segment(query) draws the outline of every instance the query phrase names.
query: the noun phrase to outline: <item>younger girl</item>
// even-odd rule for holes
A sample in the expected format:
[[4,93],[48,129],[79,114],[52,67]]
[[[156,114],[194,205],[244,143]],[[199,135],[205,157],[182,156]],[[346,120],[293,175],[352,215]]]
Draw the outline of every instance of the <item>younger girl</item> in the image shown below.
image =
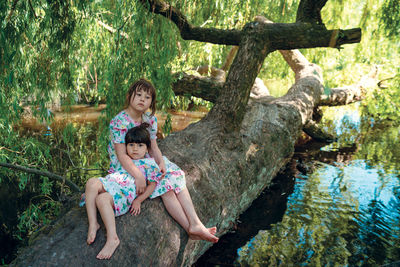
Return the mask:
[[[110,142],[108,147],[108,151],[110,156],[110,167],[109,172],[113,173],[126,170],[131,175],[135,178],[135,182],[137,195],[142,194],[146,188],[145,177],[129,156],[127,152],[127,148],[124,143],[124,138],[129,129],[146,122],[150,125],[149,130],[151,141],[151,145],[148,152],[158,165],[162,174],[166,175],[166,158],[162,156],[156,141],[157,125],[157,120],[155,116],[156,96],[156,90],[150,82],[144,79],[140,79],[129,88],[126,99],[125,108],[110,121]],[[204,240],[215,243],[219,240],[215,235],[216,231],[216,227],[206,228],[200,220],[195,210],[188,190],[185,185],[184,175],[175,174],[176,179],[179,183],[175,181],[170,181],[169,175],[163,179],[157,187],[155,191],[161,197],[168,212],[186,231],[191,239]],[[99,227],[94,215],[94,220],[89,220],[88,243],[92,243],[96,237],[96,233]],[[93,188],[97,188],[91,184],[86,185],[87,190]],[[151,113],[146,112],[150,107]],[[93,209],[95,214],[95,206]]]
[[[149,125],[145,123],[140,126],[132,128],[125,137],[126,149],[128,155],[141,172],[147,179],[148,185],[145,190],[141,195],[137,196],[134,178],[125,171],[115,172],[110,174],[103,178],[90,178],[86,184],[85,199],[89,223],[89,233],[87,241],[88,244],[93,243],[95,235],[90,237],[91,225],[95,226],[96,232],[100,226],[97,222],[96,207],[98,208],[107,231],[107,240],[105,245],[96,257],[99,259],[109,259],[119,244],[119,239],[116,232],[115,220],[114,216],[122,215],[128,212],[129,206],[131,214],[136,215],[140,214],[141,209],[140,207],[142,202],[153,193],[157,183],[162,179],[162,174],[158,168],[157,164],[150,158],[144,159],[151,145],[150,136],[146,128]],[[156,195],[150,197],[153,199]]]

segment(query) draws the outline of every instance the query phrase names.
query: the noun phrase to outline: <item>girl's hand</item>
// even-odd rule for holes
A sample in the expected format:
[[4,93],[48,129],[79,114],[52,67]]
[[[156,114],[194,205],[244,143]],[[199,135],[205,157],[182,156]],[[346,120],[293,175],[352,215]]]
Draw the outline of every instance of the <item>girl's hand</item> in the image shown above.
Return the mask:
[[161,179],[165,177],[166,173],[166,169],[164,161],[162,161],[159,165],[160,170],[161,174],[162,172]]
[[145,191],[146,187],[146,181],[144,175],[140,173],[141,174],[136,176],[138,177],[135,177],[135,182],[137,195],[139,195],[143,193]]
[[132,204],[130,210],[130,212],[132,215],[136,215],[140,214],[141,208],[141,202],[136,199],[132,202]]

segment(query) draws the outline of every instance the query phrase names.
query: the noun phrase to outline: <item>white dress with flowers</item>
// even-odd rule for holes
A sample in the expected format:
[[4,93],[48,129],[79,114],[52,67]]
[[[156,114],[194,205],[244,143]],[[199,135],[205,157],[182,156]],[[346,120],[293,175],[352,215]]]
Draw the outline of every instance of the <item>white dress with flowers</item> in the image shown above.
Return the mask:
[[[109,175],[103,178],[99,178],[107,192],[113,195],[115,215],[118,216],[127,212],[132,202],[136,197],[136,188],[133,177],[125,171],[118,160],[115,152],[114,143],[125,143],[125,135],[129,129],[142,124],[133,120],[125,111],[121,111],[118,115],[113,118],[110,123],[110,142],[108,148],[111,162],[110,163]],[[175,164],[171,162],[165,157],[163,157],[165,163],[166,171],[165,177],[161,179],[161,174],[159,168],[154,159],[146,155],[146,158],[133,161],[145,177],[147,181],[157,182],[156,188],[149,198],[155,198],[171,190],[177,193],[184,189],[186,185],[184,172]],[[156,139],[157,127],[157,121],[156,117],[145,114],[143,120],[151,125],[149,130],[151,139]]]

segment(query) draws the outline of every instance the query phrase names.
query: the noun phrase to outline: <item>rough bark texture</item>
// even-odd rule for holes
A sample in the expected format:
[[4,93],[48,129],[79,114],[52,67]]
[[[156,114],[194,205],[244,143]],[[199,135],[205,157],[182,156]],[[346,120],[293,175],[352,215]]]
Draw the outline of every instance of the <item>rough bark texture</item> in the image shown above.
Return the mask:
[[214,81],[211,77],[202,77],[191,75],[184,73],[178,75],[183,76],[173,84],[173,90],[176,95],[188,95],[198,97],[211,102],[215,102],[217,98],[220,94],[222,90],[223,83],[219,83]]
[[[234,36],[240,46],[214,107],[205,119],[188,127],[184,130],[170,135],[159,144],[161,151],[172,161],[178,164],[186,173],[187,185],[200,218],[206,226],[218,226],[218,236],[227,232],[238,217],[269,184],[272,179],[289,160],[294,150],[294,145],[304,126],[312,117],[314,108],[317,107],[324,92],[320,67],[310,63],[296,51],[285,51],[285,58],[296,73],[296,82],[284,97],[276,98],[269,96],[260,97],[249,102],[250,91],[266,56],[275,49],[287,49],[299,47],[314,47],[320,44],[327,47],[334,40],[334,48],[338,44],[351,42],[358,39],[343,39],[343,35],[334,35],[328,31],[311,26],[306,23],[295,25],[278,25],[260,22],[254,22],[247,25],[240,33],[240,37],[230,31],[223,32]],[[202,241],[188,240],[186,233],[170,218],[160,200],[156,200],[144,201],[142,214],[135,217],[124,215],[116,219],[117,231],[122,243],[109,261],[99,261],[94,258],[105,242],[104,226],[99,231],[95,243],[90,246],[86,246],[87,222],[84,208],[74,208],[35,239],[29,248],[24,249],[11,266],[190,266],[213,244]],[[183,36],[193,29],[179,12],[159,1],[141,1],[149,4],[149,10],[163,15],[174,21]],[[284,38],[279,38],[279,31],[290,33],[290,45],[285,44]],[[210,35],[202,35],[205,31],[198,29],[202,33],[197,41]],[[325,31],[324,39],[313,40],[321,36]]]
[[296,22],[304,22],[318,24],[324,25],[323,24],[321,16],[321,11],[325,4],[326,4],[327,0],[301,0],[299,6],[297,13]]

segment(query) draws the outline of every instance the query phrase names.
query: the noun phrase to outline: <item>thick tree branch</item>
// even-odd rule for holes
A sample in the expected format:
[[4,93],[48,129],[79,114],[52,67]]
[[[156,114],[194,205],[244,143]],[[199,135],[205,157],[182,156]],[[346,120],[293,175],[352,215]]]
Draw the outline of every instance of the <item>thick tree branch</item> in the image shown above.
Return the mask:
[[297,11],[296,22],[303,22],[307,23],[323,25],[322,19],[321,16],[321,12],[322,8],[326,5],[327,0],[302,0],[300,3]]
[[235,47],[232,47],[223,65],[221,69],[225,71],[228,71],[238,50],[238,46],[233,46]]
[[361,29],[357,28],[346,30],[334,29],[336,30],[326,30],[324,26],[317,25],[313,25],[306,23],[294,23],[290,24],[282,23],[267,23],[263,28],[261,35],[264,40],[271,42],[271,50],[290,50],[304,48],[326,47],[339,48],[345,44],[358,43],[361,39]]
[[295,81],[298,81],[301,76],[302,76],[302,72],[307,66],[312,64],[305,58],[299,50],[279,50],[279,51],[287,63],[295,74]]
[[377,66],[373,66],[370,71],[367,75],[363,76],[357,84],[343,87],[337,88],[326,89],[327,93],[322,96],[319,105],[334,106],[345,105],[362,100],[364,97],[366,88],[376,86],[377,84],[377,79],[378,68]]
[[189,75],[185,73],[181,73],[182,77],[172,84],[173,91],[177,95],[189,95],[193,96],[198,97],[211,102],[215,102],[217,98],[220,94],[224,83],[217,82],[211,78],[207,77],[201,77],[193,75]]
[[242,37],[237,54],[228,73],[224,87],[213,108],[207,115],[206,120],[215,120],[224,122],[223,129],[228,132],[237,130],[242,121],[249,98],[252,87],[266,57],[271,51],[270,47],[271,43],[260,39],[260,31],[262,31],[262,25],[259,23],[248,23],[244,28]]
[[169,19],[176,24],[180,32],[182,38],[186,40],[194,40],[203,42],[207,42],[217,44],[233,45],[237,45],[240,43],[241,35],[241,31],[233,29],[231,30],[225,30],[213,28],[204,28],[192,26],[181,12],[165,2],[157,0],[139,0],[149,11],[154,13],[159,14]]
[[69,180],[64,177],[45,171],[43,171],[36,169],[25,167],[18,165],[9,164],[9,163],[0,162],[0,166],[4,167],[18,170],[29,173],[41,175],[41,176],[45,176],[51,179],[65,183],[66,185],[70,187],[72,191],[77,193],[81,192],[81,189],[75,184]]
[[[175,76],[183,76],[176,80],[172,85],[172,89],[176,95],[186,96],[188,95],[201,98],[210,102],[215,103],[223,88],[223,82],[218,80],[213,77],[206,77],[193,75],[189,75],[185,73],[181,73],[179,74],[175,74]],[[261,79],[256,79],[254,84],[252,87],[250,97],[254,99],[258,99],[270,95],[268,90]]]

